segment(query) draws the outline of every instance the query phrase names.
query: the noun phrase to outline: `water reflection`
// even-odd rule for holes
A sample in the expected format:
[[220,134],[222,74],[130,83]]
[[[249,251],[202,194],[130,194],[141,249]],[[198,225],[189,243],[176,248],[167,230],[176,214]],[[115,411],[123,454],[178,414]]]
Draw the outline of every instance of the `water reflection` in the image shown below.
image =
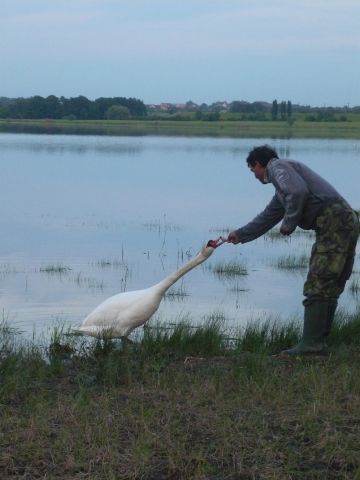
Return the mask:
[[[87,141],[88,137],[73,137],[51,136],[49,137],[41,135],[34,139],[32,135],[24,134],[4,136],[1,144],[1,149],[5,152],[18,151],[45,154],[49,155],[56,154],[62,155],[67,154],[84,155],[90,152],[111,155],[135,155],[140,153],[143,149],[141,142],[117,143],[111,143],[105,144],[101,142],[95,137],[90,137],[90,141]],[[18,137],[18,141],[14,143],[14,137]]]
[[[249,173],[245,160],[247,153],[255,144],[270,143],[284,156],[300,160],[322,173],[356,208],[360,208],[357,192],[360,142],[352,140],[299,140],[127,137],[67,136],[0,134],[2,236],[0,240],[0,307],[12,322],[27,332],[44,329],[60,321],[67,325],[79,324],[84,316],[103,299],[117,292],[145,288],[159,281],[197,253],[203,243],[245,223],[261,210],[273,194],[273,187],[260,185]],[[277,262],[285,256],[308,255],[313,238],[300,232],[286,241],[274,233],[240,247],[224,245],[202,266],[189,273],[161,305],[158,316],[167,321],[175,321],[184,316],[190,316],[195,323],[215,311],[225,316],[228,323],[238,324],[266,314],[301,315],[302,286],[306,272],[303,268],[277,268]],[[229,268],[229,264],[246,266],[247,275],[214,274],[218,265]],[[348,290],[342,298],[342,305],[352,309],[357,305],[357,296]]]

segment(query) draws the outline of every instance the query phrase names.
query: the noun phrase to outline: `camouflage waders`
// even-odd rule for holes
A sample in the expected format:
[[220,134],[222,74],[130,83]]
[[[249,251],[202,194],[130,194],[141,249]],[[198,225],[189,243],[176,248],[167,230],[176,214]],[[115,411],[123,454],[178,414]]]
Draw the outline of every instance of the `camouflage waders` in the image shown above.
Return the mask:
[[326,301],[333,305],[337,305],[337,300],[344,289],[345,285],[351,274],[354,262],[356,245],[359,232],[359,221],[356,212],[354,212],[344,200],[337,200],[325,207],[316,220],[315,228],[316,236],[316,240],[312,248],[308,275],[305,283],[303,292],[305,297],[304,304],[305,306],[317,301]]
[[351,274],[354,262],[355,252],[359,230],[359,221],[357,215],[344,200],[340,199],[327,205],[317,217],[315,226],[316,240],[312,248],[308,275],[304,287],[304,320],[303,337],[299,344],[281,353],[288,355],[299,355],[309,353],[321,353],[326,349],[325,339],[329,334],[334,317],[338,299],[345,287],[346,282]]

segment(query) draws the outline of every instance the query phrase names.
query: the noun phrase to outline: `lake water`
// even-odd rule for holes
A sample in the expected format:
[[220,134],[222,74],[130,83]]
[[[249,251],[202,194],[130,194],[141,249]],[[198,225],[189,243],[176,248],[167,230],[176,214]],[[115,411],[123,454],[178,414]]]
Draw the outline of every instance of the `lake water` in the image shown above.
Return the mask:
[[[0,307],[4,318],[26,334],[51,331],[54,325],[79,325],[87,313],[104,299],[120,291],[145,288],[159,281],[195,255],[204,242],[251,220],[269,201],[274,191],[271,185],[260,185],[248,170],[245,160],[247,153],[254,145],[269,143],[277,149],[280,155],[302,161],[318,171],[341,192],[356,209],[360,207],[358,191],[360,140],[226,139],[202,138],[69,136],[0,134],[1,190],[0,213],[2,224],[0,243]],[[251,320],[280,315],[284,319],[302,316],[302,288],[307,269],[282,270],[273,265],[283,256],[309,254],[312,241],[310,235],[296,234],[286,241],[266,237],[242,246],[225,245],[218,249],[206,263],[189,273],[173,287],[173,295],[165,298],[155,318],[169,323],[186,318],[197,324],[214,313],[224,316],[229,325],[241,325]],[[218,262],[240,263],[247,268],[247,276],[216,275],[213,270]],[[348,287],[341,299],[341,305],[349,311],[356,309],[357,299]],[[359,277],[357,264],[352,278]]]

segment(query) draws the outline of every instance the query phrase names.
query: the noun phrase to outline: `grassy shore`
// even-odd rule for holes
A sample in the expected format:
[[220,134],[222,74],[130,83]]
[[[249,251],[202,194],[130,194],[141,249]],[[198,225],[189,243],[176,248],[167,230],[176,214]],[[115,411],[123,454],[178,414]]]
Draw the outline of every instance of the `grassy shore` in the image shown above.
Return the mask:
[[0,479],[142,479],[146,480],[211,479],[277,479],[360,479],[360,312],[355,315],[339,315],[329,340],[330,355],[286,360],[270,355],[290,345],[299,338],[299,326],[290,322],[286,325],[270,321],[228,334],[217,317],[198,329],[184,323],[175,327],[155,326],[144,330],[144,336],[131,346],[107,340],[90,342],[56,332],[50,345],[20,344],[7,325],[2,326],[0,338]]
[[0,132],[26,133],[70,134],[123,135],[153,135],[176,136],[193,136],[236,137],[252,137],[257,138],[261,137],[284,138],[360,138],[360,115],[352,115],[351,120],[344,122],[309,122],[300,117],[291,125],[286,121],[228,121],[224,120],[213,122],[198,121],[140,120],[125,120],[121,121],[95,120],[28,120],[0,119]]

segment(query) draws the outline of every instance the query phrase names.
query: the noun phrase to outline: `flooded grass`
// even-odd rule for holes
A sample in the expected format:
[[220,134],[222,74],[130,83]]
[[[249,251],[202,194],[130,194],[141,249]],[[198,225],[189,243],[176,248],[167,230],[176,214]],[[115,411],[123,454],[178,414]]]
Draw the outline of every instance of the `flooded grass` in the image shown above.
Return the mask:
[[83,287],[92,289],[97,290],[104,290],[105,284],[105,282],[96,278],[88,276],[85,275],[80,272],[80,273],[76,274],[73,278],[74,283],[79,287]]
[[263,237],[265,241],[266,240],[275,241],[281,240],[279,241],[286,241],[290,240],[279,232],[281,231],[277,228],[273,229],[272,229],[265,233]]
[[157,231],[158,233],[170,231],[180,231],[181,227],[172,222],[170,222],[166,219],[165,215],[164,218],[150,221],[143,224],[143,226],[147,229],[151,231]]
[[5,263],[0,265],[0,276],[5,277],[10,275],[14,275],[20,272],[18,270],[14,265],[12,265],[9,263]]
[[122,259],[115,258],[113,259],[109,259],[103,258],[105,259],[101,259],[95,262],[95,265],[100,268],[107,268],[111,267],[118,268],[127,268],[127,266]]
[[290,242],[292,238],[299,238],[303,237],[306,239],[312,240],[315,236],[314,232],[311,230],[303,230],[299,228],[298,228],[292,233],[290,237],[282,235],[278,226],[266,232],[263,236],[264,240]]
[[224,277],[233,278],[239,276],[244,276],[248,275],[248,271],[246,265],[242,263],[237,260],[233,260],[231,261],[219,261],[214,264],[207,267],[211,272],[220,277]]
[[183,263],[183,262],[188,261],[192,258],[193,255],[190,248],[184,251],[184,249],[178,249],[177,254],[177,259]]
[[289,270],[304,269],[308,267],[309,261],[309,257],[305,254],[301,254],[303,255],[285,255],[278,258],[274,264],[276,268]]
[[359,278],[353,278],[350,283],[349,288],[352,294],[357,295],[360,293],[360,282]]
[[[142,339],[131,345],[105,339],[100,341],[68,337],[59,329],[47,347],[16,342],[16,334],[0,328],[1,420],[0,453],[0,475],[3,480],[18,478],[60,478],[173,479],[190,478],[219,480],[224,479],[357,479],[360,474],[359,436],[360,382],[360,312],[353,316],[344,314],[337,317],[329,342],[331,346],[331,356],[281,359],[268,354],[279,348],[287,347],[298,338],[298,327],[290,320],[289,325],[273,320],[248,325],[231,344],[223,327],[220,314],[214,314],[214,321],[195,328],[183,322],[168,329],[155,328],[145,329]],[[7,347],[4,351],[4,334]]]
[[209,229],[209,232],[217,233],[222,234],[228,236],[225,234],[231,233],[229,232],[233,230],[233,228],[229,227],[214,227]]
[[188,292],[183,284],[179,285],[181,286],[175,286],[171,287],[165,295],[165,299],[182,299],[191,295]]
[[58,263],[54,264],[48,264],[42,267],[40,267],[40,272],[43,272],[51,274],[60,274],[67,273],[72,270],[71,269],[71,268],[61,264],[62,263]]
[[245,292],[249,291],[249,289],[244,287],[244,286],[238,283],[229,288],[228,290],[235,293]]

